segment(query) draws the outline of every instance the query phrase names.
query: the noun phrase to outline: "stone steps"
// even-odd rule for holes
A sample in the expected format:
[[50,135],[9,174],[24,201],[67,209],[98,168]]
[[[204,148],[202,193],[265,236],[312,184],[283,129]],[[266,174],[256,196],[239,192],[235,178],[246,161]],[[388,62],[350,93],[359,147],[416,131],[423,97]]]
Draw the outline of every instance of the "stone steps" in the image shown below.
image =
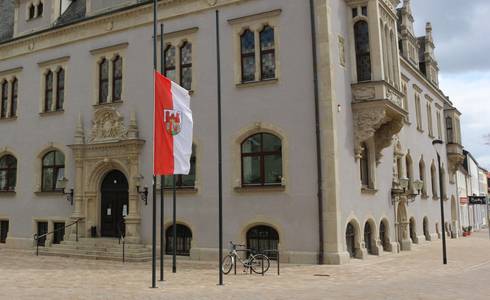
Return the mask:
[[[91,259],[100,260],[111,260],[122,261],[123,253],[123,243],[119,244],[118,239],[110,239],[104,238],[90,239],[84,238],[77,241],[64,241],[59,244],[55,244],[48,247],[39,247],[39,255],[70,257]],[[151,249],[147,248],[142,244],[125,244],[125,260],[129,262],[142,262],[151,260]]]

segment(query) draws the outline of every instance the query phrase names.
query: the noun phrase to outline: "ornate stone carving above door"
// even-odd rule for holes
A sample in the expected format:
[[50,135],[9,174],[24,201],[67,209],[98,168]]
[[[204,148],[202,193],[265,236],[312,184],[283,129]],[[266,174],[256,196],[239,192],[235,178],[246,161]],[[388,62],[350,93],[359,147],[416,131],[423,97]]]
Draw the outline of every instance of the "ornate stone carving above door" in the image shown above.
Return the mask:
[[94,114],[94,118],[90,137],[88,141],[91,143],[100,143],[113,142],[128,139],[128,131],[124,125],[124,119],[121,115],[115,108],[111,107],[103,107],[96,110]]

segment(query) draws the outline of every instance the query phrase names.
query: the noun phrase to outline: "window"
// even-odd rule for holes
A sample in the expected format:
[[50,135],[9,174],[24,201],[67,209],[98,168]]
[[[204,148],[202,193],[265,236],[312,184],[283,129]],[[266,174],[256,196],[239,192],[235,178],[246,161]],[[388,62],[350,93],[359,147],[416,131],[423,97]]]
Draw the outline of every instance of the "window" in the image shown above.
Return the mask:
[[417,92],[415,95],[416,117],[417,125],[417,129],[421,131],[423,130],[422,127],[421,109],[420,95]]
[[[191,248],[192,234],[191,230],[187,226],[180,224],[176,224],[176,254],[180,256],[189,256]],[[173,238],[174,234],[173,230],[173,226],[169,226],[166,230],[166,254],[169,255],[173,254]]]
[[180,50],[180,85],[184,88],[188,90],[191,90],[192,84],[192,44],[186,41],[181,47]]
[[6,243],[7,235],[8,237],[9,227],[9,221],[5,220],[0,220],[0,243]]
[[419,175],[420,181],[424,182],[423,183],[422,190],[422,195],[425,196],[427,195],[427,189],[425,169],[425,163],[422,158],[419,163]]
[[44,102],[44,112],[48,112],[52,111],[53,97],[53,73],[50,69],[45,75],[45,79]]
[[432,107],[430,103],[427,103],[427,115],[428,129],[428,133],[430,137],[433,137],[433,129],[432,112]]
[[14,191],[16,186],[17,168],[17,160],[14,156],[10,155],[5,155],[0,158],[0,191]]
[[437,111],[436,114],[437,129],[438,133],[438,139],[442,140],[443,139],[442,136],[442,132],[441,119],[441,115],[440,111]]
[[41,17],[43,14],[43,4],[41,1],[37,6],[37,17]]
[[255,253],[262,253],[267,255],[271,259],[277,259],[277,253],[273,252],[265,251],[268,250],[278,250],[279,240],[279,235],[277,231],[273,228],[269,226],[265,225],[259,225],[252,228],[248,230],[246,235],[247,243],[247,249],[251,250]]
[[453,125],[452,118],[448,116],[447,118],[446,116],[446,125],[447,137],[448,143],[454,143],[454,138]]
[[63,222],[55,222],[54,225],[53,242],[51,243],[55,244],[59,244],[64,240],[65,230],[65,223]]
[[164,76],[175,82],[177,81],[176,74],[176,50],[174,46],[170,45],[168,45],[164,52]]
[[[195,187],[196,175],[196,162],[195,145],[193,145],[192,150],[192,152],[190,160],[190,171],[188,175],[175,175],[176,181],[176,187],[179,188],[193,188]],[[165,176],[165,188],[172,188],[173,184],[173,176]]]
[[42,160],[42,192],[51,192],[58,191],[57,187],[56,189],[57,180],[64,177],[64,172],[65,164],[64,166],[65,159],[64,154],[59,151],[55,150],[47,153]]
[[8,96],[8,81],[4,80],[1,85],[1,95],[0,114],[0,118],[6,118],[7,116]]
[[109,64],[106,58],[103,58],[101,62],[99,64],[99,104],[102,104],[107,103],[108,99],[109,77]]
[[438,194],[437,189],[438,191],[438,185],[436,168],[434,164],[435,163],[432,163],[431,168],[431,183],[433,198],[438,198]]
[[255,42],[254,33],[248,29],[241,35],[240,42],[241,40],[241,74],[242,82],[246,82],[255,81],[256,64],[255,57]]
[[10,117],[15,117],[17,114],[18,96],[18,82],[17,78],[14,78],[12,82],[12,96],[10,110]]
[[112,62],[113,66],[113,70],[112,95],[112,101],[114,102],[119,101],[121,100],[122,90],[122,79],[123,75],[122,64],[122,60],[121,56],[117,55]]
[[[43,236],[44,235],[48,232],[48,222],[37,222],[37,236],[42,238],[37,239],[37,242],[39,246],[45,246],[46,244],[46,236]],[[43,237],[41,237],[42,235]]]
[[28,11],[28,19],[33,19],[35,16],[35,6],[32,4],[30,4]]
[[266,25],[260,33],[260,51],[261,73],[261,80],[274,79],[275,77],[275,48],[274,29],[270,26]]
[[364,142],[362,145],[362,150],[360,160],[360,170],[361,182],[363,187],[369,187],[370,185],[370,178],[369,157],[369,151],[367,146]]
[[63,68],[60,68],[57,73],[56,78],[57,83],[56,87],[57,91],[56,96],[56,111],[64,110],[63,109],[64,101],[65,81],[65,72]]
[[408,188],[409,193],[413,193],[413,182],[414,178],[413,173],[413,164],[412,159],[409,153],[406,156],[405,160],[406,166],[406,174],[409,181]]
[[380,224],[379,233],[379,238],[384,251],[389,251],[390,246],[389,243],[389,239],[387,231],[387,222],[386,220],[382,220]]
[[367,81],[371,80],[371,66],[370,55],[369,36],[368,23],[362,20],[355,23],[354,28],[355,48],[356,54],[357,74],[357,78],[358,82]]
[[258,133],[248,138],[242,143],[241,148],[242,176],[242,185],[247,186],[281,185],[282,181],[282,147],[281,140],[274,135],[267,133]]

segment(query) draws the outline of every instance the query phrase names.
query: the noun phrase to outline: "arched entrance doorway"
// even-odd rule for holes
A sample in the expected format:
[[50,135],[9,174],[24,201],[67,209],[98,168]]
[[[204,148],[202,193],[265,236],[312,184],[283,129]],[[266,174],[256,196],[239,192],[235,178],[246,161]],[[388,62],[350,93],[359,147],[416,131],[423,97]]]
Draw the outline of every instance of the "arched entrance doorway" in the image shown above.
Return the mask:
[[373,232],[370,224],[369,221],[365,223],[364,232],[364,238],[365,246],[367,250],[368,254],[376,254],[374,253],[373,237]]
[[430,241],[430,239],[429,226],[428,218],[426,217],[424,217],[423,222],[423,230],[426,241]]
[[356,241],[355,229],[351,222],[347,225],[346,232],[346,245],[347,251],[348,251],[351,258],[354,258],[356,254]]
[[128,182],[125,176],[121,171],[113,170],[105,175],[101,187],[101,226],[100,233],[102,237],[117,237],[125,233],[124,217],[128,215],[128,191],[129,187]]
[[382,220],[380,223],[379,234],[379,238],[383,248],[383,251],[390,251],[390,243],[388,235],[388,228],[387,230],[388,225],[386,220]]

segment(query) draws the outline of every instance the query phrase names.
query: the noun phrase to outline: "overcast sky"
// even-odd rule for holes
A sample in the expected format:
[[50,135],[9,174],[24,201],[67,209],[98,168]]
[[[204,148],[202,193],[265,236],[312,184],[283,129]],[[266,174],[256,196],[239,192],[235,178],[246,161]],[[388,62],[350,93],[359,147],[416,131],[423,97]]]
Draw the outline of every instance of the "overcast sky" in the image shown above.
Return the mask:
[[485,141],[484,136],[490,134],[490,0],[411,0],[415,23],[416,35],[425,35],[425,23],[428,21],[432,22],[436,50],[435,54],[441,71],[440,76],[440,87],[462,113],[462,136],[465,149],[471,152],[481,166],[490,170],[490,145],[485,144],[490,140]]

